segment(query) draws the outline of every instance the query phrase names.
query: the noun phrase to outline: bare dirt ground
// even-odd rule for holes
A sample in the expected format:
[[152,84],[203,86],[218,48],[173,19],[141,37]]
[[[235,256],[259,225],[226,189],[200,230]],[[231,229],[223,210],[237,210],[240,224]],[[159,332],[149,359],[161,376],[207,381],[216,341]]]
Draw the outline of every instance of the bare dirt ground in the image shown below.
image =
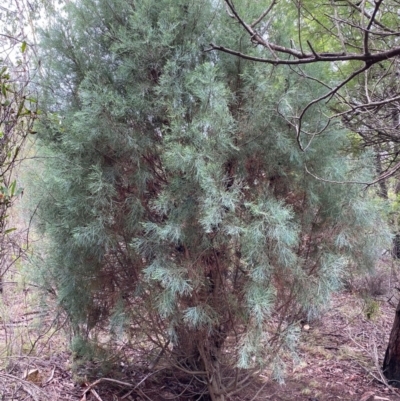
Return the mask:
[[[289,360],[285,385],[281,385],[270,380],[267,373],[250,388],[234,397],[229,401],[330,401],[337,400],[360,401],[400,401],[400,390],[388,386],[380,370],[399,297],[400,264],[385,256],[376,274],[368,278],[349,278],[345,290],[334,297],[323,316],[319,320],[303,323],[297,361]],[[53,401],[69,400],[86,401],[98,401],[187,400],[171,390],[171,383],[148,383],[139,371],[126,375],[125,384],[105,380],[98,382],[75,376],[72,372],[72,356],[68,351],[67,340],[62,330],[63,320],[41,314],[40,301],[33,287],[25,281],[16,265],[10,271],[4,283],[4,290],[0,300],[0,400]],[[136,389],[129,387],[137,384],[143,381]]]

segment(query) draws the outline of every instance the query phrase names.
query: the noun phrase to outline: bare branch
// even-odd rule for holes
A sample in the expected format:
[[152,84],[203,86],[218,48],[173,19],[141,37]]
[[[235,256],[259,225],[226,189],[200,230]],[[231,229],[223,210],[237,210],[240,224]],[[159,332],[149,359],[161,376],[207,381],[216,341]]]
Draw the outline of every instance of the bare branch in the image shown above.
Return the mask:
[[258,18],[250,24],[251,28],[253,28],[261,22],[270,12],[275,5],[276,5],[277,1],[278,0],[273,0],[269,7],[261,14],[259,18]]
[[364,54],[368,55],[369,53],[369,32],[375,19],[376,15],[383,0],[379,0],[375,1],[375,7],[373,13],[370,18],[370,20],[364,34]]
[[[247,33],[251,42],[267,50],[267,56],[263,58],[261,52],[247,53],[212,43],[207,51],[221,51],[251,61],[274,65],[286,65],[299,68],[294,71],[328,89],[326,93],[312,100],[297,115],[289,116],[283,114],[278,104],[277,111],[295,131],[297,144],[302,151],[307,151],[315,137],[325,132],[335,118],[342,119],[343,123],[361,136],[364,144],[372,146],[385,144],[385,154],[389,155],[385,161],[387,170],[373,182],[363,184],[369,186],[395,174],[400,167],[389,164],[400,156],[400,152],[392,154],[391,148],[394,143],[399,143],[398,130],[400,123],[400,98],[398,87],[394,84],[397,80],[394,74],[398,73],[397,59],[400,54],[400,47],[395,39],[389,42],[393,36],[398,36],[399,26],[389,27],[382,22],[388,13],[392,13],[396,17],[395,5],[386,0],[363,1],[357,4],[349,0],[337,0],[323,6],[331,8],[332,12],[321,12],[330,22],[318,18],[314,11],[295,1],[292,7],[296,7],[298,18],[297,36],[298,44],[291,40],[292,46],[286,47],[273,40],[274,36],[267,31],[271,22],[279,18],[276,0],[259,17],[249,25],[236,9],[232,0],[225,0],[229,13]],[[330,81],[312,77],[300,69],[304,65],[318,63],[335,63],[335,69],[341,71],[343,62],[358,61],[365,65],[358,65],[350,72],[346,72],[342,80],[334,84]],[[326,116],[327,122],[319,121],[315,132],[303,130],[305,115],[314,106],[323,101],[329,102],[334,96],[345,109]],[[338,43],[343,51],[321,51],[314,45],[312,36],[306,37],[304,33],[305,25],[301,22],[305,19],[324,30],[325,34],[332,39],[335,47]],[[270,15],[267,28],[264,27],[265,33],[261,34],[253,28],[268,14]],[[353,94],[353,89],[347,85],[360,76],[360,82],[355,82],[358,92]],[[302,42],[307,43],[309,49],[303,49]],[[383,62],[391,60],[389,67]],[[370,69],[379,63],[380,68]],[[346,63],[347,69],[352,64]]]
[[334,95],[344,86],[358,75],[367,70],[369,67],[365,66],[360,69],[354,72],[347,78],[338,85],[325,94],[319,97],[308,103],[308,105],[304,108],[302,112],[298,118],[299,123],[296,129],[296,139],[301,150],[305,151],[310,144],[310,142],[305,149],[301,143],[301,134],[302,130],[301,127],[303,118],[308,109],[315,104],[325,99]]
[[333,116],[333,118],[340,117],[351,112],[353,112],[358,109],[370,109],[390,103],[397,101],[400,101],[400,96],[396,96],[396,97],[391,98],[380,101],[371,102],[359,105],[353,106],[351,106],[351,109],[337,114]]
[[398,170],[399,172],[400,168],[400,163],[399,161],[393,168],[379,176],[378,178],[370,182],[354,181],[350,180],[348,181],[340,181],[325,179],[321,177],[320,177],[313,173],[308,169],[307,165],[305,165],[305,168],[306,172],[314,178],[320,181],[328,183],[337,184],[352,184],[365,185],[366,187],[367,188],[377,183],[395,175]]
[[[296,57],[296,60],[288,59],[274,59],[257,57],[245,54],[238,51],[214,44],[210,43],[211,48],[204,51],[210,51],[217,50],[243,58],[252,61],[275,65],[291,65],[310,64],[318,62],[351,61],[361,61],[366,63],[368,67],[369,67],[381,61],[387,60],[400,55],[400,47],[396,47],[392,49],[371,54],[343,53],[311,53],[303,54],[294,49],[290,49],[266,42],[262,45],[267,48],[270,48],[279,53],[284,53]],[[257,37],[256,35],[253,40]]]
[[398,36],[400,35],[400,31],[395,31],[387,32],[375,30],[371,30],[371,29],[367,30],[367,28],[363,27],[352,22],[348,20],[344,20],[335,16],[336,17],[334,17],[327,15],[325,15],[336,22],[340,22],[349,26],[357,29],[364,32],[368,31],[370,35],[373,35],[383,37]]
[[[371,19],[371,15],[370,15],[364,10],[360,8],[358,4],[354,3],[350,0],[344,0],[348,5],[356,10],[360,13],[367,17],[367,18]],[[394,31],[383,24],[379,21],[378,22],[375,18],[371,21],[373,21],[373,24],[378,26],[382,29],[388,32],[394,33],[396,31]]]

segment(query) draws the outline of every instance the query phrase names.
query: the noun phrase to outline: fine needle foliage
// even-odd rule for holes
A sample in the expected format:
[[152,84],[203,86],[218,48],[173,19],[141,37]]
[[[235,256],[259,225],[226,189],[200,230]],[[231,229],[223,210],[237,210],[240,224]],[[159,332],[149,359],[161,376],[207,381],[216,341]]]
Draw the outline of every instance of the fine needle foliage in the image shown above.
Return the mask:
[[[203,52],[212,38],[244,47],[238,40],[240,28],[231,23],[216,1],[158,0],[134,1],[81,0],[68,4],[42,35],[43,101],[44,112],[38,125],[38,150],[44,158],[29,186],[36,199],[37,225],[45,237],[42,247],[43,260],[35,271],[48,293],[55,294],[69,317],[74,336],[72,343],[78,357],[91,356],[108,338],[109,348],[121,341],[132,348],[131,361],[149,370],[170,369],[178,382],[191,383],[197,399],[223,401],[250,383],[251,377],[269,367],[274,378],[283,380],[283,354],[295,351],[299,320],[318,316],[348,269],[371,268],[380,251],[385,233],[376,205],[371,204],[365,191],[350,182],[369,180],[368,155],[360,154],[358,160],[346,156],[347,132],[338,125],[332,125],[313,140],[305,153],[300,151],[290,127],[280,115],[300,108],[316,95],[314,86],[286,70],[251,63],[223,54]],[[318,112],[307,114],[308,132],[319,130],[323,108],[320,104]],[[327,181],[346,182],[339,185]]]

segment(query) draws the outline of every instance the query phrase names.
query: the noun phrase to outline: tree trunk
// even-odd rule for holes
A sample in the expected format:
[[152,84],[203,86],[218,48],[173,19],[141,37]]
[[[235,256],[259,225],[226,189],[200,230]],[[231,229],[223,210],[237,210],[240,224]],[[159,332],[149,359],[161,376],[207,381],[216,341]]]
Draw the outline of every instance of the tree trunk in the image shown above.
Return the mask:
[[383,372],[385,376],[388,380],[391,385],[395,387],[400,387],[400,300],[396,310],[396,314],[389,340],[389,343],[386,351],[384,360],[383,365]]
[[398,233],[394,236],[393,240],[392,253],[393,258],[400,259],[400,234]]
[[225,334],[220,334],[216,328],[212,334],[200,330],[190,331],[185,325],[177,328],[178,336],[178,343],[173,350],[175,362],[185,368],[190,382],[193,376],[198,376],[199,372],[203,372],[198,378],[199,381],[204,383],[207,387],[207,391],[204,392],[205,388],[201,389],[203,395],[197,400],[204,401],[226,401],[226,397],[224,390],[222,372],[220,364],[221,350],[219,346],[221,341],[225,340]]
[[226,395],[225,397],[224,387],[222,383],[223,380],[221,368],[219,360],[220,358],[220,349],[215,345],[217,341],[215,338],[207,342],[207,345],[203,344],[199,344],[199,352],[204,366],[207,373],[207,379],[208,394],[211,401],[226,401]]

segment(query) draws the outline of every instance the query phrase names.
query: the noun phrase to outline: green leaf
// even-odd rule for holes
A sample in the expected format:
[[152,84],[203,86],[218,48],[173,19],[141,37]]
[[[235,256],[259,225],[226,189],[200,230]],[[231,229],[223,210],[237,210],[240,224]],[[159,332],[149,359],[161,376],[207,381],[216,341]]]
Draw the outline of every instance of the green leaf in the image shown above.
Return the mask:
[[15,196],[18,196],[23,193],[23,188],[17,188],[16,193],[15,191]]
[[24,106],[24,102],[25,100],[23,99],[20,104],[18,110],[17,114],[17,118],[20,117]]
[[10,197],[13,197],[15,193],[16,185],[16,180],[14,180],[11,184],[9,188]]
[[5,234],[8,234],[16,230],[15,226],[14,228],[11,228],[5,231]]
[[3,196],[2,198],[7,197],[9,193],[8,188],[6,186],[2,186],[1,188],[0,186],[0,194],[4,195]]
[[25,109],[22,113],[21,112],[19,116],[23,116],[30,115],[32,113],[31,110],[30,110],[26,108]]
[[21,52],[24,53],[26,51],[27,45],[26,41],[23,41],[21,47]]

